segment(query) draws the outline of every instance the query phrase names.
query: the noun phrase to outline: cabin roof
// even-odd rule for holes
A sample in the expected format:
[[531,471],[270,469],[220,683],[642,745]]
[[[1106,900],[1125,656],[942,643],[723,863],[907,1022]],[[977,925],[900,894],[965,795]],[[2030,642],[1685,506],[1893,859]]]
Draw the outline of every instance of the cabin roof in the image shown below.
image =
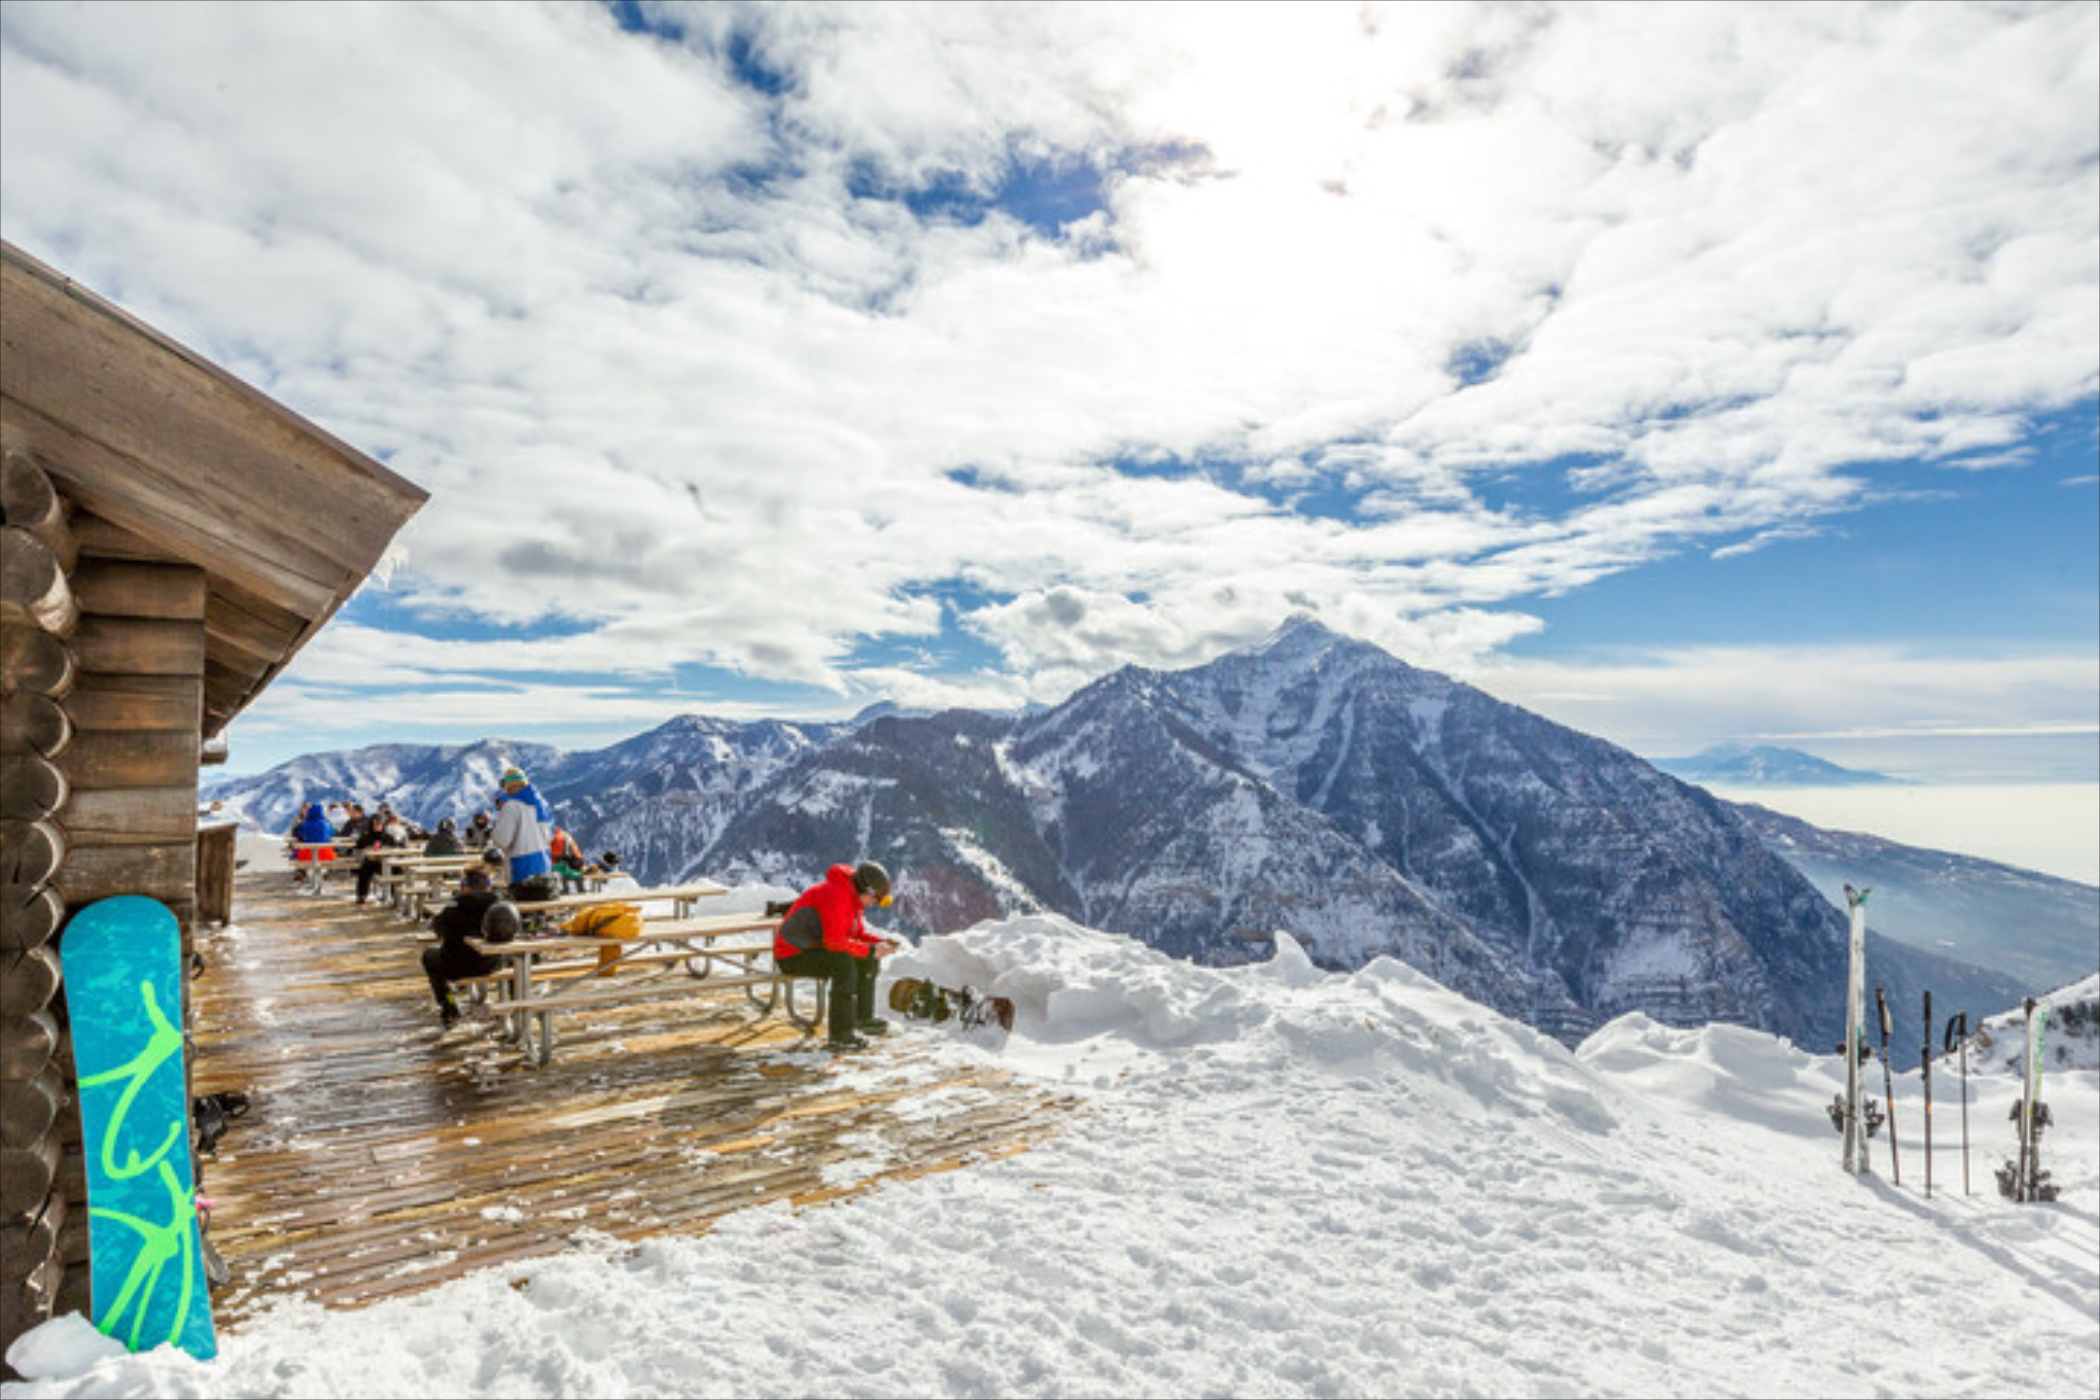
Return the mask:
[[112,527],[103,538],[143,544],[138,557],[162,557],[199,566],[209,581],[203,737],[217,736],[357,589],[395,535],[429,496],[421,489],[225,370],[6,241],[0,239],[0,440],[9,454],[26,453],[81,512]]

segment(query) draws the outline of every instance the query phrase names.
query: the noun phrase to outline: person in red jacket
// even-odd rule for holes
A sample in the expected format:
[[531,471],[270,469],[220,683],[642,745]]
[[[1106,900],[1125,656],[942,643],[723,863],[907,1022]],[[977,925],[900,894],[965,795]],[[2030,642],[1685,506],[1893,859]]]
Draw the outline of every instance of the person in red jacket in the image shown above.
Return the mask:
[[864,921],[865,911],[891,903],[891,880],[885,868],[871,861],[852,867],[842,864],[831,866],[822,882],[807,889],[789,908],[776,934],[774,953],[777,969],[790,977],[822,977],[828,980],[828,1047],[837,1050],[865,1048],[864,1035],[886,1033],[888,1023],[876,1013],[874,997],[880,958],[896,950],[899,944],[870,932]]

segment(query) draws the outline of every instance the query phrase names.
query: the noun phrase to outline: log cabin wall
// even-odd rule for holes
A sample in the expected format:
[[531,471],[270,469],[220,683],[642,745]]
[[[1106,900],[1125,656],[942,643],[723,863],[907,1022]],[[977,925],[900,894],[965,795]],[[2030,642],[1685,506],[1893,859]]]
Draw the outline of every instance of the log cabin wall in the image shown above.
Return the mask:
[[0,1339],[8,1341],[52,1314],[65,1282],[64,1256],[69,1217],[85,1215],[65,1188],[62,1170],[69,1135],[76,1163],[80,1133],[72,1103],[60,1008],[54,1005],[60,982],[55,943],[66,910],[61,879],[68,849],[62,814],[70,794],[64,765],[75,734],[66,705],[79,676],[72,646],[79,615],[69,576],[77,557],[66,505],[45,474],[24,456],[8,453],[0,479],[0,551],[4,551],[4,579],[0,579],[0,764],[0,979]]
[[[9,515],[7,545],[40,563],[36,570],[9,569],[10,657],[8,705],[28,722],[34,711],[44,722],[7,725],[7,880],[11,934],[6,1016],[0,1039],[5,1046],[7,1317],[0,1329],[10,1338],[56,1312],[88,1309],[88,1246],[81,1128],[73,1100],[55,936],[70,913],[113,894],[141,894],[166,904],[181,924],[185,959],[192,950],[196,918],[196,810],[205,688],[207,579],[203,569],[164,557],[145,542],[99,519],[70,509],[31,458],[18,452],[6,462],[12,497],[58,500],[65,531],[56,550]],[[46,612],[49,631],[22,599],[17,573],[67,604]],[[184,1025],[188,1025],[191,995],[184,984]]]

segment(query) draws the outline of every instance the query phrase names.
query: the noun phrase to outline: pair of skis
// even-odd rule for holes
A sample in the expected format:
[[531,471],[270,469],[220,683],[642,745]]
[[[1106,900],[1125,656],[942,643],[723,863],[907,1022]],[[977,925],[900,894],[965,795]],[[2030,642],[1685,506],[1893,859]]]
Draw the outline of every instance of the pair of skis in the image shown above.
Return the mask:
[[2039,1146],[2042,1133],[2054,1122],[2048,1106],[2040,1097],[2048,1003],[2029,998],[2024,1002],[2025,1022],[2022,1062],[2022,1094],[2010,1110],[2017,1132],[2017,1154],[1995,1172],[2001,1193],[2016,1202],[2055,1201],[2060,1191],[2039,1163]]

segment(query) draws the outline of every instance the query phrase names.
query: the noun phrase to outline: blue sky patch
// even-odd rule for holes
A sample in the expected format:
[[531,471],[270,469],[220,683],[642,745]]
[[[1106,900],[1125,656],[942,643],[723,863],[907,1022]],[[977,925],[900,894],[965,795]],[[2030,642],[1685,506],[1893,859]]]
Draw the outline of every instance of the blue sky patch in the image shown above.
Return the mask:
[[639,3],[635,0],[612,0],[606,6],[621,30],[674,43],[684,43],[687,36],[684,26],[661,6]]

